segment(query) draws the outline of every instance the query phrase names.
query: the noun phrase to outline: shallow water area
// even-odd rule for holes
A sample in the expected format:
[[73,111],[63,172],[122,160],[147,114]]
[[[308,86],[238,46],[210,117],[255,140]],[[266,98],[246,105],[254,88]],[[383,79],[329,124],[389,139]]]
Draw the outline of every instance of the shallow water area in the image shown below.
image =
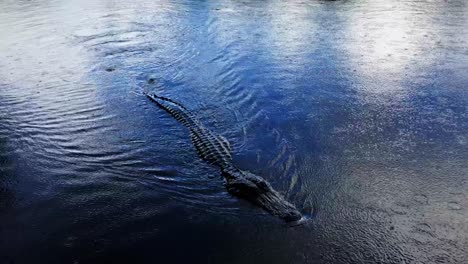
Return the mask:
[[[448,1],[220,1],[78,0],[18,1],[0,1],[0,263],[446,263],[468,263],[468,74],[468,2],[460,0]],[[292,228],[254,206],[227,193],[219,170],[198,158],[185,128],[146,98],[145,91],[175,99],[196,113],[205,126],[227,138],[233,145],[235,165],[262,176],[311,219]]]

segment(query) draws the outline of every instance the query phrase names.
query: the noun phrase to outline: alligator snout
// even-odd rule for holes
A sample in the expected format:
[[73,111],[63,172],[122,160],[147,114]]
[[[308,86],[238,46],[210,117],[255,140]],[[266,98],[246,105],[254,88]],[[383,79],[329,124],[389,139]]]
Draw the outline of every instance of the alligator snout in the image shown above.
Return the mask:
[[302,214],[292,204],[285,200],[283,196],[272,188],[268,182],[262,178],[256,175],[246,171],[242,171],[237,169],[238,170],[231,170],[223,171],[226,178],[226,187],[229,193],[247,200],[263,208],[270,213],[279,217],[288,222],[298,221],[302,218]]

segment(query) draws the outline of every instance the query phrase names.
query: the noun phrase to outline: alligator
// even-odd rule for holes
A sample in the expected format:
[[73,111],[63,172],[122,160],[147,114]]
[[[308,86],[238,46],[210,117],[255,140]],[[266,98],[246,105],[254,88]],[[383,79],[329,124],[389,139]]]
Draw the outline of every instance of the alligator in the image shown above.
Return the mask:
[[147,97],[189,129],[191,140],[199,156],[204,160],[219,167],[225,180],[225,186],[228,192],[237,197],[245,199],[262,208],[269,213],[282,219],[289,224],[297,224],[301,223],[303,219],[302,215],[294,205],[285,200],[283,196],[272,188],[272,187],[265,179],[250,172],[239,169],[233,164],[231,151],[231,147],[227,139],[220,135],[214,133],[202,125],[195,115],[183,105],[168,98],[152,94],[146,93]]

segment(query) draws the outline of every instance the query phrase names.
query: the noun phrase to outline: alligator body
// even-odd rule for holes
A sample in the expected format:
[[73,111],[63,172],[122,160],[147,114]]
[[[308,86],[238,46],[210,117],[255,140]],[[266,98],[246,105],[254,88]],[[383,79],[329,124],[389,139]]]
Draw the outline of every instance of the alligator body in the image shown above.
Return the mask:
[[165,110],[189,130],[192,142],[200,157],[206,161],[219,167],[225,180],[225,185],[229,193],[233,195],[247,200],[261,207],[273,215],[277,216],[286,221],[292,223],[298,223],[302,218],[301,213],[290,203],[283,198],[281,194],[274,190],[268,182],[264,179],[247,171],[239,170],[232,162],[231,148],[229,142],[223,137],[214,133],[203,126],[199,120],[186,108],[181,104],[170,99],[152,94],[146,95],[161,108]]

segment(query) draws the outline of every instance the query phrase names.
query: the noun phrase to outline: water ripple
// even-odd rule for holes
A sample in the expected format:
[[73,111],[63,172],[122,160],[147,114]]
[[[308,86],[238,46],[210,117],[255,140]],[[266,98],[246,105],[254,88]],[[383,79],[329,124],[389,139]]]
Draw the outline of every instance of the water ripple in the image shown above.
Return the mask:
[[[467,5],[462,1],[219,1],[72,1],[54,0],[50,1],[5,1],[0,4],[0,160],[0,262],[29,263],[38,259],[54,263],[148,262],[156,251],[161,262],[240,263],[251,262],[292,263],[466,263],[467,176],[467,126],[466,27]],[[152,91],[184,103],[207,126],[232,142],[235,165],[261,175],[312,219],[302,226],[287,229],[257,208],[227,194],[220,171],[199,159],[183,127],[145,98],[142,91]]]

